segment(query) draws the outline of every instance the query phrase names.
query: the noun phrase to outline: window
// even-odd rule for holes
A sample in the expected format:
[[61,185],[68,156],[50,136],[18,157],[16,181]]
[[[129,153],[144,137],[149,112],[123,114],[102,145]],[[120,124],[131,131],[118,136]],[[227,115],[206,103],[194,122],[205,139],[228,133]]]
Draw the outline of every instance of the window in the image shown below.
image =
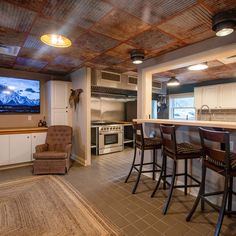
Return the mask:
[[189,94],[185,94],[171,95],[169,98],[169,117],[170,119],[187,120],[194,120],[195,118],[194,98],[194,96],[191,92],[191,94],[187,93]]

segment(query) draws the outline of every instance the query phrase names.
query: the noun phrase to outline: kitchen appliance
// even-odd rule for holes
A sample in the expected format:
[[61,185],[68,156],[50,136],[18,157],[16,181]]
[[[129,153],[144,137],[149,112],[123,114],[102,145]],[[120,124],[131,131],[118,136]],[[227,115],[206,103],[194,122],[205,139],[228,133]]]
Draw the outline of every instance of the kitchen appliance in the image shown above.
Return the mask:
[[123,125],[120,124],[115,122],[107,121],[96,121],[92,122],[92,125],[98,126],[98,154],[100,155],[115,152],[121,151],[124,149],[123,142],[123,138],[124,134]]

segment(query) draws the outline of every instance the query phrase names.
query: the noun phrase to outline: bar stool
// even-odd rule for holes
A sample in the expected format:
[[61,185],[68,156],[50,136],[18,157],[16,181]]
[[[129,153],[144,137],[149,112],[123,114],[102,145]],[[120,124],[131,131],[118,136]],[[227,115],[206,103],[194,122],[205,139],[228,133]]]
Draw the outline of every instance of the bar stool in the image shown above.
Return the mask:
[[[208,130],[201,128],[199,128],[201,143],[203,151],[202,174],[202,180],[198,195],[192,208],[185,221],[190,221],[201,199],[201,210],[204,210],[204,204],[205,202],[213,208],[219,211],[218,221],[217,222],[214,235],[219,236],[223,220],[225,214],[229,215],[236,214],[236,211],[232,211],[232,194],[236,195],[236,194],[233,190],[233,179],[236,175],[236,154],[230,152],[230,137],[229,132]],[[208,193],[205,193],[206,169],[210,169],[214,171],[224,177],[224,191],[220,191]],[[218,195],[223,194],[222,202],[220,207],[216,205],[209,201],[206,197],[211,196]],[[226,204],[228,200],[228,205],[226,210]],[[224,150],[222,150],[222,146],[224,146]],[[214,146],[211,145],[214,143]],[[218,144],[218,147],[215,146]]]
[[[163,149],[163,160],[161,172],[155,188],[151,196],[154,197],[157,190],[158,190],[161,180],[163,180],[163,188],[164,190],[167,183],[170,186],[168,196],[165,202],[163,210],[163,214],[166,214],[169,206],[174,188],[184,188],[185,195],[187,195],[187,189],[190,187],[200,187],[200,181],[199,181],[188,173],[188,160],[201,157],[201,149],[189,143],[181,143],[177,144],[176,137],[175,126],[171,125],[172,126],[160,125],[161,134]],[[167,157],[171,158],[173,161],[172,174],[167,176],[166,171],[166,167]],[[184,173],[176,173],[177,163],[180,160],[184,160]],[[176,176],[184,176],[184,185],[175,185]],[[188,177],[196,183],[197,184],[188,184]],[[167,182],[166,177],[171,177],[171,183]]]
[[[135,184],[133,188],[132,193],[135,194],[142,173],[152,173],[152,177],[154,181],[155,179],[155,174],[156,172],[160,172],[161,168],[161,167],[158,163],[157,165],[156,151],[157,149],[161,149],[162,145],[161,143],[161,139],[156,137],[152,138],[144,138],[143,126],[140,124],[133,122],[133,128],[135,141],[134,144],[134,155],[132,165],[128,175],[125,181],[126,184],[133,170],[137,170],[138,174]],[[144,162],[144,151],[147,150],[152,150],[153,152],[153,158],[152,162]],[[140,163],[136,163],[136,156],[137,148],[141,150],[141,158]],[[150,170],[143,170],[143,165],[152,165],[152,169]]]

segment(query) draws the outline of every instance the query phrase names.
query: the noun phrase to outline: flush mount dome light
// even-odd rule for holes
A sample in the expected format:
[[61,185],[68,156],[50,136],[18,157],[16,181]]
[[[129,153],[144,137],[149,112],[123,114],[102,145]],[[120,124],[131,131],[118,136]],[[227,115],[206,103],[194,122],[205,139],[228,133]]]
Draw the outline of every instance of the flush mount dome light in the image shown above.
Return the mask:
[[45,34],[40,37],[40,40],[44,43],[50,46],[61,48],[71,47],[70,46],[72,45],[71,40],[66,37],[62,35],[54,34]]
[[188,67],[188,70],[196,71],[203,70],[207,69],[208,67],[207,63],[200,63],[198,64],[192,65]]
[[167,86],[176,86],[180,85],[180,83],[178,79],[174,77],[173,77],[167,82]]
[[228,10],[230,11],[221,12],[217,14],[213,17],[212,24],[212,31],[213,29],[216,33],[216,36],[220,36],[220,37],[229,35],[230,34],[233,32],[236,25],[236,11],[234,10]]
[[143,50],[133,49],[132,51],[131,49],[130,56],[133,63],[134,64],[139,64],[143,63],[144,57],[144,52]]

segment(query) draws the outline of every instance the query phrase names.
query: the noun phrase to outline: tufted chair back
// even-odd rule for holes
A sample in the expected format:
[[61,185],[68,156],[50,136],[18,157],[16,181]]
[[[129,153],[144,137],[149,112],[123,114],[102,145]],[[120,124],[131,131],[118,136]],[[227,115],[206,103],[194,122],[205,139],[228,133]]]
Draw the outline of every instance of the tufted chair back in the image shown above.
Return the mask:
[[51,151],[64,152],[67,144],[71,144],[72,142],[72,128],[69,126],[60,125],[56,125],[54,126],[50,126],[48,129],[47,135],[46,142],[48,145],[48,150]]

